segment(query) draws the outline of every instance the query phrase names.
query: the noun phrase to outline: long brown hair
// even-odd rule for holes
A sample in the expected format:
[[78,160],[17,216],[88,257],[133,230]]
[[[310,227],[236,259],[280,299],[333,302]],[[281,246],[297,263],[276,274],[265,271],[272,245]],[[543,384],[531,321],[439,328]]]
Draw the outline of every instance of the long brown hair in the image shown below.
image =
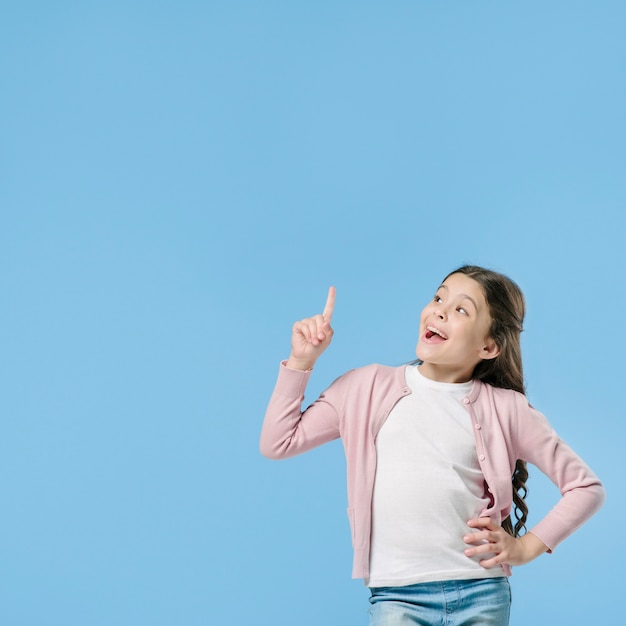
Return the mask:
[[[515,282],[503,274],[474,265],[463,265],[448,275],[463,274],[475,280],[482,288],[489,310],[492,321],[490,335],[500,349],[497,358],[481,361],[474,370],[473,377],[496,387],[512,389],[525,395],[525,386],[522,363],[520,338],[525,314],[525,300],[522,292]],[[518,459],[512,477],[512,483],[514,512],[502,522],[502,527],[512,536],[517,537],[525,530],[528,510],[525,500],[527,493],[526,481],[528,477],[526,461]],[[512,522],[512,515],[515,515],[515,523]]]

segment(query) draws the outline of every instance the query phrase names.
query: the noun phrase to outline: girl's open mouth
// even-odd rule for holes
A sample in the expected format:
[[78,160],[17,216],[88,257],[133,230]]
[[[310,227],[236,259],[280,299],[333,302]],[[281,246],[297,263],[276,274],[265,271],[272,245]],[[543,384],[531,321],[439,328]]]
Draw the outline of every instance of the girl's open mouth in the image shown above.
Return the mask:
[[448,339],[447,335],[440,330],[433,326],[427,326],[424,334],[424,338],[431,343],[436,343],[445,341]]

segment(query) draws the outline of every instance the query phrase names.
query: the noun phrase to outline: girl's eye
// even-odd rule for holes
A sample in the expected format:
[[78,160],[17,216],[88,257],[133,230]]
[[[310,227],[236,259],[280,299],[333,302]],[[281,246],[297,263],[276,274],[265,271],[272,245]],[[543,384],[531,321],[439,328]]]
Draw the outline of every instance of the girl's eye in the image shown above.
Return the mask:
[[467,310],[462,307],[458,307],[457,310],[460,313],[464,315],[467,315]]
[[436,295],[435,294],[433,301],[436,303],[440,303],[442,302],[442,298],[440,296]]

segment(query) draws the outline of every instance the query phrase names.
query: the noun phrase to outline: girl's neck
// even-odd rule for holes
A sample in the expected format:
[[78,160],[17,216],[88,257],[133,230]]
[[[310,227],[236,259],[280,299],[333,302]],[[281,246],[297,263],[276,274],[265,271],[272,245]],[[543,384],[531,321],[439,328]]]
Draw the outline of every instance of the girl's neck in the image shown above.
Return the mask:
[[425,377],[438,382],[447,383],[464,383],[472,380],[473,369],[470,371],[439,366],[437,364],[422,362],[418,367],[419,372]]

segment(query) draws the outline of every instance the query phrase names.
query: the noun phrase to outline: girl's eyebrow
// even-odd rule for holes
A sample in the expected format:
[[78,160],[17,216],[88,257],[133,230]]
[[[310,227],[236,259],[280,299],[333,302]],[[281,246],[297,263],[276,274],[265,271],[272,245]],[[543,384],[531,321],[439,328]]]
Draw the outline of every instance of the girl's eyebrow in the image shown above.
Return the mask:
[[460,294],[462,297],[470,301],[473,305],[476,310],[478,310],[478,308],[477,304],[474,299],[470,296],[466,294]]

